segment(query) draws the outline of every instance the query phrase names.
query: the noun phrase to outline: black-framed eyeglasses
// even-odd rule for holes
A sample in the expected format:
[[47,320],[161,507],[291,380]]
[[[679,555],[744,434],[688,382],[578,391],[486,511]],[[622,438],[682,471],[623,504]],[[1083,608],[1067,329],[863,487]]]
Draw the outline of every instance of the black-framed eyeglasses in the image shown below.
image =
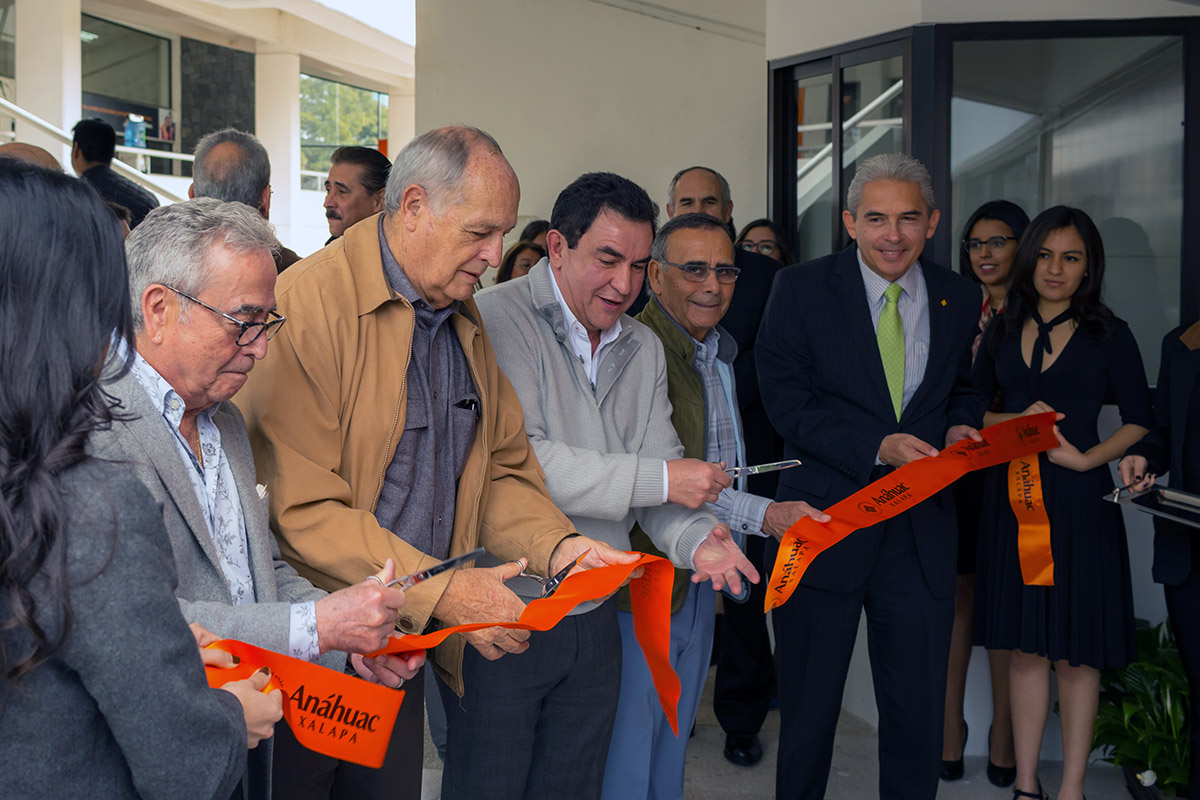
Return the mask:
[[777,243],[772,240],[765,240],[757,241],[746,239],[741,241],[738,245],[743,250],[756,252],[766,256],[771,256],[777,247]]
[[237,345],[242,347],[250,345],[265,333],[268,342],[287,319],[273,310],[268,312],[269,318],[266,322],[244,322],[229,314],[203,302],[189,294],[164,284],[169,290],[239,326],[239,331],[235,341]]
[[701,283],[706,280],[710,272],[715,274],[719,283],[728,284],[734,283],[742,269],[731,266],[723,266],[713,267],[703,264],[680,264],[658,259],[658,263],[679,269],[687,280],[696,283]]
[[1013,236],[1002,236],[998,235],[984,239],[971,238],[963,240],[962,244],[965,250],[969,252],[977,252],[985,243],[992,250],[998,250],[1006,246],[1008,241],[1017,241],[1019,237]]

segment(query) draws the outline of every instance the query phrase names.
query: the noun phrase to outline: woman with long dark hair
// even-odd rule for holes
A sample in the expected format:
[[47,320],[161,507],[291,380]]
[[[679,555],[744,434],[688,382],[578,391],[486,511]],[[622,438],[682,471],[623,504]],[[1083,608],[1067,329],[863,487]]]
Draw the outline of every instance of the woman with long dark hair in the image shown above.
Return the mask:
[[87,457],[84,447],[91,431],[111,421],[111,404],[100,383],[106,357],[117,374],[129,352],[132,327],[122,235],[113,214],[84,182],[23,163],[0,159],[0,379],[0,747],[5,763],[0,772],[0,797],[81,796],[103,798],[229,798],[244,768],[248,738],[242,703],[254,709],[279,702],[257,692],[266,679],[238,682],[229,692],[209,689],[196,645],[172,593],[177,578],[160,511],[128,468]]
[[[954,621],[948,667],[941,779],[952,782],[964,776],[963,754],[967,738],[967,728],[963,713],[966,678],[972,650],[978,532],[985,473],[975,472],[965,476],[954,484],[955,505],[959,522],[958,571]],[[994,317],[1003,309],[1019,241],[1030,221],[1023,209],[1010,201],[998,200],[985,203],[973,213],[964,226],[960,252],[960,273],[980,283],[982,294],[979,328],[973,347],[973,353],[978,351],[983,332]],[[1008,653],[989,653],[993,709],[988,735],[989,755],[986,773],[990,782],[999,787],[1010,786],[1016,776],[1013,758],[1008,678]]]
[[735,247],[759,253],[787,265],[791,263],[791,256],[786,244],[786,237],[782,229],[770,219],[762,218],[753,220],[742,228],[735,241]]
[[503,257],[497,273],[496,284],[498,284],[524,276],[542,258],[546,257],[546,251],[544,247],[531,241],[523,240],[511,246]]
[[[991,650],[1010,650],[1010,693],[1017,772],[1013,797],[1044,798],[1037,770],[1049,700],[1050,668],[1053,663],[1058,686],[1063,743],[1063,775],[1057,799],[1080,800],[1097,710],[1100,668],[1125,666],[1134,656],[1132,596],[1128,555],[1120,509],[1101,498],[1113,486],[1107,465],[1143,436],[1151,422],[1150,400],[1142,361],[1132,333],[1100,300],[1105,266],[1102,240],[1090,217],[1079,210],[1058,205],[1033,219],[1019,244],[1005,310],[986,331],[972,372],[977,387],[990,397],[1001,396],[1002,409],[985,415],[987,425],[1027,414],[1056,411],[1058,447],[1040,455],[1031,492],[1041,494],[1049,524],[1049,555],[1053,562],[1052,584],[1023,576],[1022,565],[1047,554],[1032,525],[1018,540],[1019,522],[1010,502],[1009,469],[999,468],[989,475],[980,527],[980,565],[976,641]],[[1119,405],[1123,425],[1102,441],[1096,428],[1100,408],[1111,396]]]

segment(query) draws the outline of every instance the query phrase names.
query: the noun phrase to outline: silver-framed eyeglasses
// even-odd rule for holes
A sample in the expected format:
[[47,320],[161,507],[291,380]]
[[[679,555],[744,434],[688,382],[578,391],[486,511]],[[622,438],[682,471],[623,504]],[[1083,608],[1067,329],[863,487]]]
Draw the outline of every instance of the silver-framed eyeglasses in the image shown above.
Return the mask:
[[267,342],[272,338],[287,319],[273,310],[268,312],[269,319],[264,322],[246,322],[201,301],[187,293],[163,284],[166,288],[213,313],[225,318],[240,327],[235,342],[238,346],[243,347],[250,345],[265,333]]
[[741,272],[740,268],[725,265],[714,267],[701,263],[680,264],[659,259],[658,263],[680,270],[686,279],[695,283],[702,283],[707,279],[710,272],[715,274],[719,283],[728,284],[734,283]]
[[965,250],[969,252],[976,252],[985,244],[992,250],[999,250],[1006,246],[1008,241],[1017,241],[1018,237],[1014,236],[1004,236],[998,235],[984,239],[971,238],[963,240],[962,244]]
[[763,240],[757,241],[745,239],[737,244],[742,250],[757,252],[765,256],[771,256],[778,246],[776,241],[772,240]]

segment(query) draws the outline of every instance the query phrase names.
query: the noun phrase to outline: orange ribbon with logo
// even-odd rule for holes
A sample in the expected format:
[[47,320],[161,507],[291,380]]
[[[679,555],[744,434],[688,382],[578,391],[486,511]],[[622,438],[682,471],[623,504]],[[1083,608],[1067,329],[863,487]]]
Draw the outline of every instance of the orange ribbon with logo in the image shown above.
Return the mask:
[[298,741],[307,748],[331,757],[374,768],[382,766],[395,721],[404,693],[314,664],[253,646],[241,641],[225,639],[209,646],[231,653],[241,660],[232,670],[208,667],[206,671],[210,686],[217,688],[228,682],[247,678],[263,666],[269,667],[273,676],[267,690],[282,689],[284,717]]
[[[903,466],[825,510],[832,518],[830,522],[821,523],[804,516],[784,533],[769,584],[765,605],[767,611],[783,604],[789,599],[811,562],[824,551],[858,529],[876,524],[901,514],[940,491],[968,472],[1009,462],[1053,448],[1059,444],[1053,433],[1055,413],[1049,412],[1016,418],[980,430],[983,441],[964,439],[940,451],[937,457],[924,457]],[[1048,522],[1046,540],[1048,553]]]
[[1018,522],[1018,555],[1024,585],[1054,586],[1054,564],[1051,550],[1050,525],[1044,502],[1041,484],[1039,460],[1036,453],[1010,461],[1008,473],[1008,488],[1010,505]]
[[575,572],[564,580],[552,596],[529,602],[517,621],[505,623],[481,623],[453,626],[422,635],[407,635],[395,639],[384,648],[370,655],[389,654],[431,649],[453,634],[493,627],[533,631],[548,631],[580,603],[604,598],[616,592],[636,568],[643,567],[643,575],[630,581],[630,590],[636,637],[646,659],[660,703],[673,732],[678,736],[678,707],[681,691],[680,681],[669,660],[671,593],[675,569],[669,561],[653,555],[641,554],[641,559],[630,564],[612,565]]

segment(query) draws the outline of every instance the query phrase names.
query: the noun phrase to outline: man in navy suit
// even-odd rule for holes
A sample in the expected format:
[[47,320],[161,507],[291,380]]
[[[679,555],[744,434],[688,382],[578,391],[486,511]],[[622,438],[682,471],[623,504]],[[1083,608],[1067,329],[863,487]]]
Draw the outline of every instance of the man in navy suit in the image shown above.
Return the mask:
[[[781,271],[774,284],[757,341],[757,366],[764,407],[785,442],[784,457],[802,459],[803,467],[781,473],[777,500],[804,500],[825,509],[903,464],[937,453],[939,447],[967,437],[977,438],[986,400],[969,385],[970,346],[978,323],[978,288],[964,278],[920,258],[926,240],[933,235],[939,219],[927,170],[917,159],[889,153],[863,162],[850,185],[843,220],[854,244],[841,252]],[[843,690],[862,612],[866,610],[869,648],[879,719],[880,797],[933,799],[937,793],[946,671],[956,574],[956,520],[949,492],[942,492],[899,516],[851,534],[812,562],[792,599],[773,613],[780,668],[781,727],[777,777],[778,798],[823,798]]]
[[[1170,486],[1195,494],[1200,493],[1200,322],[1173,330],[1164,338],[1155,401],[1155,426],[1141,441],[1129,449],[1119,464],[1119,473],[1123,484],[1141,483],[1134,490],[1147,490],[1158,475],[1170,471]],[[1193,546],[1194,530],[1172,520],[1155,517],[1153,580],[1163,584],[1167,607],[1190,686],[1191,732],[1189,782],[1194,794],[1200,786],[1200,682],[1200,620],[1194,612],[1200,605],[1200,546]]]

